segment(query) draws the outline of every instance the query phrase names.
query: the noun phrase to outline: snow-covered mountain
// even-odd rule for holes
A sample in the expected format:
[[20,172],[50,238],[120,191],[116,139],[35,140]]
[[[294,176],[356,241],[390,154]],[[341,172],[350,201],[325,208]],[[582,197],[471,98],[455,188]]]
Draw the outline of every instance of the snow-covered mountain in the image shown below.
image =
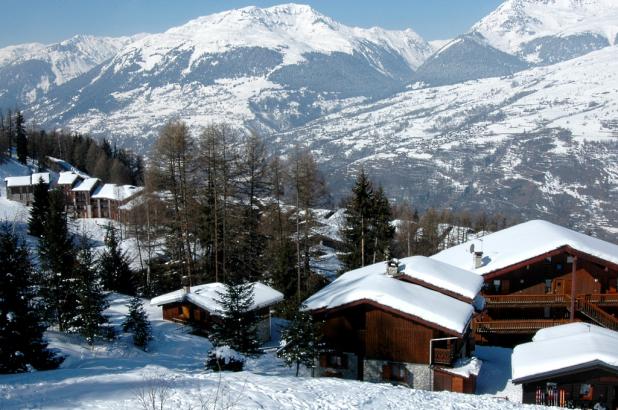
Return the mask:
[[430,85],[455,84],[464,81],[512,74],[532,66],[553,64],[575,58],[615,44],[618,39],[618,2],[614,0],[507,0],[494,11],[474,25],[469,32],[458,37],[445,44],[437,43],[440,47],[433,56],[420,67],[415,79]]
[[97,65],[112,57],[125,45],[143,36],[143,35],[116,38],[79,35],[58,43],[46,45],[38,43],[32,43],[7,47],[0,49],[0,107],[13,107],[32,103],[56,86],[60,85],[89,71]]
[[618,31],[618,3],[614,0],[507,0],[493,12],[472,27],[472,31],[483,35],[492,46],[504,52],[520,56],[531,63],[538,64],[553,63],[582,55],[587,53],[616,43]]
[[280,130],[301,124],[326,112],[329,102],[344,99],[375,99],[398,93],[411,80],[413,72],[432,52],[431,46],[411,30],[395,32],[376,28],[366,29],[347,27],[303,5],[288,4],[267,8],[249,7],[201,17],[162,33],[147,36],[125,47],[110,60],[81,77],[54,90],[35,109],[40,122],[49,124],[58,119],[65,124],[94,132],[105,132],[110,117],[125,124],[123,134],[152,136],[152,131],[170,117],[182,111],[184,116],[195,118],[194,124],[205,124],[225,118],[239,125],[249,123],[263,130]]

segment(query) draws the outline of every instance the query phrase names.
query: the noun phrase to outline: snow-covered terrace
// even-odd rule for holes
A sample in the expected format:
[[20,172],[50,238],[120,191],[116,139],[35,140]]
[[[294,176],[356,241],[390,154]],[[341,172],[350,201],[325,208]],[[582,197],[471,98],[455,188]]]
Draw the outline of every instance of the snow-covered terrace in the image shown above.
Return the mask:
[[[464,333],[474,312],[472,305],[423,286],[402,281],[386,274],[386,264],[381,262],[345,273],[333,282],[306,300],[305,305],[310,310],[332,309],[357,302],[368,301],[399,311],[444,328],[458,334]],[[404,273],[408,268],[410,275],[417,275],[448,290],[472,294],[473,289],[479,289],[478,280],[468,273],[457,270],[457,275],[451,275],[454,271],[453,267],[436,261],[424,261],[425,257],[418,256],[401,259],[400,263],[405,264]]]
[[58,185],[72,185],[77,179],[81,177],[81,176],[71,171],[69,171],[59,172]]
[[[150,303],[153,306],[158,306],[185,301],[190,302],[214,315],[221,315],[224,309],[219,301],[221,298],[221,294],[225,293],[225,286],[223,283],[215,282],[214,283],[204,284],[191,287],[189,292],[181,289],[153,298]],[[283,300],[284,296],[282,293],[266,285],[259,282],[253,282],[253,303],[251,309],[254,310],[273,305]]]
[[[567,246],[583,253],[614,263],[618,264],[618,245],[608,242],[541,220],[532,220],[464,243],[442,251],[431,257],[432,259],[450,264],[483,275],[547,253],[562,247]],[[476,245],[474,250],[483,252],[481,267],[475,269],[473,259],[469,249],[472,244]]]
[[50,174],[46,172],[43,173],[35,173],[30,175],[22,176],[16,176],[6,177],[5,180],[7,187],[11,187],[26,186],[37,185],[41,179],[45,184],[50,184]]
[[92,196],[92,199],[106,199],[120,201],[124,201],[139,193],[143,190],[143,187],[138,187],[131,185],[122,185],[110,184],[108,183],[99,188]]
[[99,179],[97,178],[88,178],[84,180],[79,184],[79,185],[72,189],[72,191],[81,192],[90,192],[96,185],[99,181]]
[[618,374],[618,332],[583,323],[572,323],[538,331],[532,342],[519,345],[514,349],[512,357],[512,378],[514,383],[520,383],[583,370],[597,366],[604,366],[614,369]]

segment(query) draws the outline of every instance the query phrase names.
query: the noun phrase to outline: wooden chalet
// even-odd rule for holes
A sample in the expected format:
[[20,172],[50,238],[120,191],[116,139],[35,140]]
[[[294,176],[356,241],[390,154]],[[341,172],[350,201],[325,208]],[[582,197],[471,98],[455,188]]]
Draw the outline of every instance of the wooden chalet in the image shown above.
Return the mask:
[[474,347],[469,324],[476,311],[475,306],[482,307],[482,301],[477,297],[482,285],[482,279],[473,273],[423,257],[417,256],[403,259],[399,262],[379,263],[346,273],[305,301],[306,306],[317,320],[325,322],[322,331],[329,352],[320,355],[317,375],[377,382],[389,382],[427,390],[444,390],[473,393],[480,364],[477,360],[470,357]]
[[613,409],[618,407],[618,332],[593,325],[579,322],[543,329],[537,332],[532,341],[515,347],[512,357],[512,373],[513,383],[522,384],[522,403],[575,408],[594,408],[598,403],[600,408]]
[[[219,301],[221,293],[225,292],[225,285],[217,282],[189,287],[187,284],[181,289],[153,298],[149,304],[162,307],[163,319],[191,324],[207,333],[215,322],[222,316],[223,308]],[[283,294],[272,288],[259,282],[254,282],[253,287],[254,299],[252,308],[260,316],[261,320],[258,329],[259,336],[262,341],[270,341],[271,334],[270,311],[273,306],[283,300]]]
[[31,205],[33,199],[34,187],[41,182],[49,186],[51,183],[50,174],[46,172],[42,173],[34,173],[30,175],[22,176],[13,176],[4,178],[5,183],[7,199],[20,202],[26,205]]
[[71,190],[71,194],[70,201],[73,205],[74,215],[78,218],[92,218],[93,216],[92,196],[100,186],[101,182],[98,178],[86,178],[77,185]]
[[576,321],[583,321],[597,324],[618,331],[618,245],[585,235],[545,221],[536,220],[523,223],[443,251],[433,256],[434,259],[476,272],[484,278],[483,296],[486,302],[486,309],[483,315],[476,318],[473,325],[477,335],[477,341],[495,344],[510,344],[528,340],[537,330]]

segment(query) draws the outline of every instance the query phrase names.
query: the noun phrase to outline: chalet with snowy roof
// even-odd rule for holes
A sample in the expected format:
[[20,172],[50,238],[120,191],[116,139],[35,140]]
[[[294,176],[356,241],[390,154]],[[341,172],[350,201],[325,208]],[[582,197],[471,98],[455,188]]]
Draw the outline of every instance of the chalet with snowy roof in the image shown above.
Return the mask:
[[432,259],[475,272],[484,279],[483,293],[487,308],[486,312],[475,320],[474,326],[479,340],[495,343],[511,343],[519,341],[528,341],[533,334],[540,329],[576,321],[585,321],[618,331],[618,245],[601,240],[542,220],[532,220],[445,250],[433,256]]
[[41,173],[34,173],[30,175],[22,176],[13,176],[4,178],[7,196],[7,199],[20,202],[29,206],[32,203],[33,199],[34,186],[41,182],[49,186],[51,182],[50,174],[46,172]]
[[91,197],[93,212],[94,217],[105,218],[117,220],[120,220],[121,206],[136,196],[140,194],[144,187],[138,187],[131,185],[104,184],[103,186],[99,186]]
[[618,332],[594,325],[577,322],[539,330],[530,342],[515,347],[512,356],[512,379],[515,384],[522,384],[522,403],[548,405],[573,408],[592,408],[599,402],[609,409],[618,408]]
[[[223,308],[220,302],[220,294],[225,293],[225,284],[217,282],[193,286],[186,285],[181,289],[153,298],[150,303],[153,306],[162,306],[163,319],[189,323],[207,332],[223,313]],[[254,282],[253,287],[253,304],[252,309],[262,318],[258,327],[259,336],[263,342],[271,339],[270,313],[271,307],[282,301],[284,297],[282,293],[260,282]]]
[[305,301],[306,307],[317,320],[324,322],[323,335],[330,352],[321,355],[319,362],[319,375],[378,382],[388,382],[402,384],[419,389],[474,393],[480,362],[470,357],[473,347],[470,324],[477,311],[483,307],[483,300],[478,296],[483,283],[482,278],[471,272],[421,256],[415,256],[396,261],[376,264],[347,272]]
[[98,178],[85,178],[71,190],[71,200],[76,217],[81,218],[92,218],[93,216],[92,196],[100,186],[101,182]]

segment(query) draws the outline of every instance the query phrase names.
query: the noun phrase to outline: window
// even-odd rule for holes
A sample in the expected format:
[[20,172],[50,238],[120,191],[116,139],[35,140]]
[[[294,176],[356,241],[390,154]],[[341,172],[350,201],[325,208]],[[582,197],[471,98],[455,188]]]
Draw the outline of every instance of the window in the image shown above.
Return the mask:
[[552,288],[552,280],[550,279],[546,279],[545,282],[545,291],[546,293],[550,293]]
[[343,354],[331,353],[326,355],[326,362],[324,367],[340,369],[347,369],[347,355]]
[[493,281],[494,288],[495,292],[500,292],[501,284],[501,280],[497,279]]
[[408,384],[410,376],[409,372],[404,364],[391,362],[384,365],[382,371],[382,379],[385,381],[395,382],[400,383],[404,383]]

